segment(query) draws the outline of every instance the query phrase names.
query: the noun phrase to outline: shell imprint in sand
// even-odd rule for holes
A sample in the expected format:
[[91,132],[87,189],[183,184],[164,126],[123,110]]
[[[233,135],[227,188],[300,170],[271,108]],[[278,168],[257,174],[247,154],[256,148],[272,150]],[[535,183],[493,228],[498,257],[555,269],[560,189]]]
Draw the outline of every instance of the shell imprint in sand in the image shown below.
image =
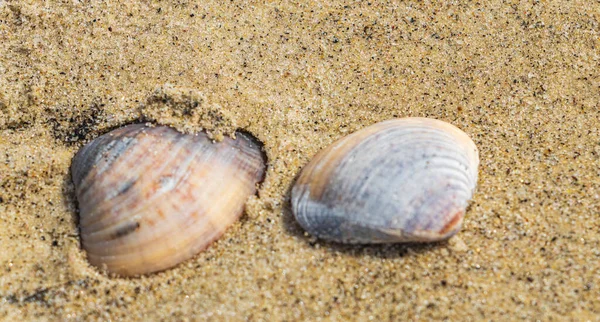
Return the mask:
[[439,120],[420,118],[406,118],[387,121],[373,125],[343,138],[317,154],[311,162],[303,169],[292,190],[292,210],[297,220],[304,229],[316,237],[339,242],[350,243],[432,242],[449,238],[460,229],[466,208],[476,186],[479,160],[476,146],[466,134],[454,126]]
[[80,224],[82,243],[91,264],[123,276],[130,276],[154,272],[169,268],[194,256],[223,234],[226,229],[242,214],[246,200],[256,193],[256,186],[264,177],[266,160],[259,145],[248,135],[239,132],[236,139],[226,138],[221,142],[214,143],[203,133],[195,135],[182,134],[168,127],[150,127],[140,124],[136,124],[117,129],[92,141],[81,149],[74,158],[71,169],[80,211]]

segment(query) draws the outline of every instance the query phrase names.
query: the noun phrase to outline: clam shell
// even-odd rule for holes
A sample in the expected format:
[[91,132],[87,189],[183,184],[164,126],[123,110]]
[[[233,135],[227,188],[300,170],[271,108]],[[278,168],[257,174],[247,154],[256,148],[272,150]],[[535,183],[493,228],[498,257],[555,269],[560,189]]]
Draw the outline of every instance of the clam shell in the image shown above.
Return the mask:
[[94,140],[82,148],[75,156],[71,169],[79,205],[81,239],[91,264],[123,276],[131,276],[164,270],[192,257],[220,236],[242,214],[246,200],[256,192],[256,186],[263,178],[265,171],[265,158],[258,143],[247,134],[237,133],[236,139],[226,138],[221,142],[215,144],[203,133],[193,135],[183,134],[167,127],[150,127],[140,124],[134,124],[115,130]]
[[404,118],[382,122],[363,129],[339,140],[317,154],[301,172],[292,190],[292,209],[296,219],[305,230],[316,237],[338,242],[352,243],[426,242],[442,240],[450,237],[460,229],[466,208],[476,186],[479,160],[477,147],[466,134],[454,126],[439,120],[423,118]]

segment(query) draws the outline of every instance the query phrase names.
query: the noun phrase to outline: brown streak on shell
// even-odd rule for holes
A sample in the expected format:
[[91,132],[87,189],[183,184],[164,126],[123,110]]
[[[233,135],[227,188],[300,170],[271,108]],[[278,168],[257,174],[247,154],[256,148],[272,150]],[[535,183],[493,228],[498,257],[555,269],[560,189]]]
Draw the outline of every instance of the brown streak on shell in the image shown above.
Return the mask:
[[445,235],[455,230],[459,229],[463,219],[464,214],[464,210],[459,210],[452,215],[450,220],[447,223],[438,233],[440,235]]

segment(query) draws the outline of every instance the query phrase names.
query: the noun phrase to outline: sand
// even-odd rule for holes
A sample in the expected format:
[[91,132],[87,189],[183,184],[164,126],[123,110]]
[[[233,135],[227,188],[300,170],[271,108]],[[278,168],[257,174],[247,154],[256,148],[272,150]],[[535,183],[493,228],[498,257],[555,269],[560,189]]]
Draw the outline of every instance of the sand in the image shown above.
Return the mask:
[[[600,1],[364,2],[200,2],[132,1],[122,4],[87,1],[0,1],[0,157],[0,319],[8,321],[53,320],[251,320],[255,321],[338,320],[600,320]],[[206,251],[175,268],[141,278],[127,279],[106,275],[87,263],[79,238],[76,204],[69,172],[71,158],[84,143],[114,128],[141,120],[171,125],[185,132],[207,129],[216,139],[242,128],[262,141],[269,160],[267,177],[257,196],[248,201],[246,214]],[[295,176],[316,152],[344,135],[383,120],[409,116],[432,117],[452,123],[470,135],[480,149],[479,184],[461,232],[447,242],[429,245],[345,246],[319,241],[305,234],[295,222],[289,208],[289,190]]]

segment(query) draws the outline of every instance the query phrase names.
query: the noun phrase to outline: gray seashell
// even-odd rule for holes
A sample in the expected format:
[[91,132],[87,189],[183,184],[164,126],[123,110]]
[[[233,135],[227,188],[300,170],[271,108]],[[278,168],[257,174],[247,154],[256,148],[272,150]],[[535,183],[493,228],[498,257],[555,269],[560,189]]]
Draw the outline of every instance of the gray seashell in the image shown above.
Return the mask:
[[342,138],[317,154],[302,171],[292,190],[292,209],[296,219],[305,230],[314,236],[328,240],[347,243],[431,242],[449,238],[460,229],[466,208],[476,186],[479,160],[476,146],[466,134],[454,126],[439,120],[423,118],[406,118],[381,122]]
[[80,211],[80,226],[82,243],[91,264],[123,276],[130,276],[160,271],[171,267],[194,256],[223,234],[226,229],[242,214],[246,200],[256,193],[256,187],[265,174],[265,158],[259,145],[248,135],[239,132],[236,139],[226,138],[221,142],[215,144],[203,133],[192,135],[183,134],[167,127],[150,127],[140,124],[136,124],[117,129],[92,141],[81,149],[74,158],[71,169]]

